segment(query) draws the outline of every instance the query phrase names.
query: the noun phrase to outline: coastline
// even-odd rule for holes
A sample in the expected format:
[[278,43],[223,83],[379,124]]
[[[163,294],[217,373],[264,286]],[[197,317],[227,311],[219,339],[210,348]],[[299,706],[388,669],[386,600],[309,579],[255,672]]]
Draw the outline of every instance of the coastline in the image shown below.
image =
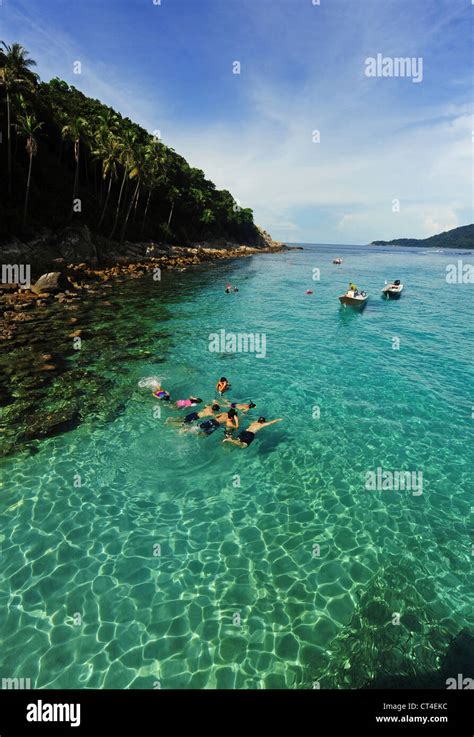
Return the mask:
[[[116,290],[136,295],[135,280],[161,281],[161,272],[183,272],[197,266],[257,255],[304,249],[275,242],[263,231],[261,247],[224,242],[171,246],[151,242],[115,244],[90,235],[87,226],[72,226],[55,241],[48,232],[27,244],[16,241],[0,248],[2,264],[31,264],[32,280],[28,287],[13,283],[0,283],[0,342],[3,348],[0,360],[0,407],[2,414],[0,429],[0,456],[14,455],[23,450],[35,454],[37,441],[71,430],[94,416],[107,423],[123,411],[123,398],[113,384],[94,363],[94,357],[104,354],[104,361],[146,360],[151,354],[153,335],[126,334],[127,329],[116,315]],[[86,340],[89,349],[82,358],[81,340]]]
[[29,322],[30,311],[35,307],[44,307],[55,302],[69,304],[80,301],[84,295],[104,296],[111,282],[129,279],[138,279],[153,271],[159,281],[160,271],[184,271],[193,266],[217,260],[230,259],[291,250],[303,250],[301,246],[290,246],[272,239],[266,231],[261,230],[258,244],[238,244],[224,239],[210,242],[194,243],[184,246],[157,243],[152,241],[118,243],[92,234],[87,226],[70,226],[57,235],[48,230],[43,231],[34,239],[24,242],[16,238],[0,246],[2,268],[12,265],[21,266],[27,265],[31,272],[31,283],[24,285],[15,280],[7,282],[3,276],[0,285],[0,341],[8,341],[14,336],[18,323]]

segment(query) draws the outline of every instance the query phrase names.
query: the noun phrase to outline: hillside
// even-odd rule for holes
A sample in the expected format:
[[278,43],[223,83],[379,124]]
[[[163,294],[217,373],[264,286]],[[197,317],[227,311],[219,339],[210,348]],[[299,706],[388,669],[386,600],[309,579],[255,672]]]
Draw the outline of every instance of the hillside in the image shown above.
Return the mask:
[[372,242],[370,245],[387,245],[410,246],[415,246],[443,248],[474,248],[474,224],[463,226],[430,237],[425,239],[404,238],[387,241],[380,240]]
[[19,235],[23,240],[34,237],[44,227],[57,231],[69,225],[88,226],[92,232],[115,241],[152,239],[158,242],[178,243],[222,239],[252,245],[260,245],[260,236],[250,209],[239,207],[230,192],[217,189],[201,170],[190,167],[184,158],[135,123],[99,101],[86,96],[76,88],[57,78],[42,83],[33,70],[36,64],[19,44],[8,45],[2,42],[0,48],[0,127],[3,143],[0,147],[0,240]]

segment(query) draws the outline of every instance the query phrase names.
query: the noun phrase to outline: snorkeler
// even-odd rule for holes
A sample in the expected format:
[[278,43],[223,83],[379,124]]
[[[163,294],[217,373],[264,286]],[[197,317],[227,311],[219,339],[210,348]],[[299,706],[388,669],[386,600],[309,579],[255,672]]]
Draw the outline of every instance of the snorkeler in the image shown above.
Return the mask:
[[176,424],[189,425],[197,420],[205,418],[214,416],[214,413],[220,412],[220,404],[214,403],[210,405],[206,405],[201,411],[195,411],[190,413],[183,418],[179,417],[167,418],[165,424],[172,423]]
[[277,423],[283,420],[283,418],[279,418],[267,422],[264,417],[260,417],[257,421],[252,422],[246,430],[241,431],[236,439],[229,437],[225,437],[223,442],[230,442],[242,448],[248,447],[253,441],[256,433],[260,431],[264,427]]
[[208,435],[212,434],[216,430],[223,424],[227,422],[228,418],[228,412],[223,412],[219,414],[212,417],[199,425],[202,434]]
[[195,405],[202,403],[202,399],[196,397],[190,396],[188,399],[184,400],[177,400],[176,405],[177,408],[181,408],[197,406]]
[[217,383],[216,385],[216,389],[219,393],[221,396],[225,392],[229,390],[231,386],[229,382],[226,377],[221,377]]
[[227,415],[225,431],[225,437],[232,437],[234,430],[238,429],[239,425],[238,415],[235,408],[232,408],[228,411]]
[[155,397],[160,400],[169,401],[170,399],[170,394],[160,386],[158,385],[152,392]]
[[224,399],[223,398],[222,402],[231,408],[236,409],[243,412],[247,412],[247,411],[256,407],[256,404],[250,401],[249,403],[234,403],[236,402],[231,403]]

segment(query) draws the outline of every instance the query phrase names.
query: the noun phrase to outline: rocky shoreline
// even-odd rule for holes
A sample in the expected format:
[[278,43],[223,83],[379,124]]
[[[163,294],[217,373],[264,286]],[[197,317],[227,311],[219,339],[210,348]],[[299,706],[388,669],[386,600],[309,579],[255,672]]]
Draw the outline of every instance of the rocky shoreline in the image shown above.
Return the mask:
[[80,301],[84,294],[93,295],[103,294],[112,281],[141,278],[151,271],[158,276],[161,271],[183,271],[190,267],[210,261],[251,256],[299,248],[274,241],[268,233],[260,230],[260,243],[256,245],[241,245],[225,241],[178,246],[148,242],[119,244],[96,236],[92,236],[87,226],[71,226],[55,236],[49,231],[44,231],[33,239],[25,243],[15,239],[0,246],[2,264],[28,265],[32,276],[32,284],[25,286],[13,281],[7,284],[3,278],[0,287],[0,341],[8,341],[14,336],[17,324],[32,320],[31,312],[36,306],[44,307],[56,300],[60,303],[69,304]]
[[[47,232],[27,244],[16,241],[0,246],[3,264],[30,264],[32,284],[0,283],[0,342],[2,349],[0,360],[0,455],[10,455],[20,451],[37,452],[36,441],[73,429],[84,421],[109,422],[123,410],[123,398],[107,375],[109,366],[136,360],[149,360],[156,337],[165,351],[167,333],[138,336],[117,313],[116,290],[125,290],[132,298],[134,280],[146,277],[161,278],[161,272],[182,271],[209,262],[288,250],[284,244],[276,243],[264,232],[260,247],[220,242],[178,247],[148,242],[115,244],[92,238],[87,228],[72,227],[55,240]],[[75,342],[86,340],[87,351],[76,350]]]

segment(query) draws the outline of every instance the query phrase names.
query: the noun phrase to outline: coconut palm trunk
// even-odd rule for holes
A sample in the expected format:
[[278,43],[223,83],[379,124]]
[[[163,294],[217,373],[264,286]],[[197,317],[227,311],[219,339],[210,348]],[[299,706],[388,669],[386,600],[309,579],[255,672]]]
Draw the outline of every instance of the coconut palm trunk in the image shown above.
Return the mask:
[[135,222],[136,218],[138,204],[140,197],[140,192],[141,194],[140,187],[139,186],[138,192],[136,196],[134,207],[133,222]]
[[130,200],[125,219],[122,228],[120,240],[123,241],[125,234],[127,225],[132,208],[135,200],[138,195],[140,184],[140,179],[138,179],[137,184]]
[[[104,219],[106,211],[110,196],[112,181],[112,172],[110,172],[109,175],[109,180],[106,198],[99,223],[98,224],[99,229]],[[101,184],[101,190],[102,188],[102,182]]]
[[7,91],[6,97],[7,105],[7,141],[8,163],[8,194],[11,195],[12,187],[12,168],[11,145],[11,113],[10,94],[8,88]]
[[141,230],[141,234],[143,234],[146,218],[148,210],[152,191],[150,187],[149,191],[146,205],[142,222]]
[[113,227],[111,232],[108,238],[112,238],[115,232],[117,226],[120,208],[122,198],[123,190],[125,185],[127,173],[127,169],[125,168],[118,199],[116,209],[115,217]]
[[169,229],[173,213],[175,204],[174,200],[173,200],[169,216],[167,225],[168,229]]
[[26,189],[24,206],[23,221],[23,228],[25,227],[26,223],[28,205],[30,188],[31,176],[33,156],[33,150],[30,150],[29,159],[29,163],[27,183]]

